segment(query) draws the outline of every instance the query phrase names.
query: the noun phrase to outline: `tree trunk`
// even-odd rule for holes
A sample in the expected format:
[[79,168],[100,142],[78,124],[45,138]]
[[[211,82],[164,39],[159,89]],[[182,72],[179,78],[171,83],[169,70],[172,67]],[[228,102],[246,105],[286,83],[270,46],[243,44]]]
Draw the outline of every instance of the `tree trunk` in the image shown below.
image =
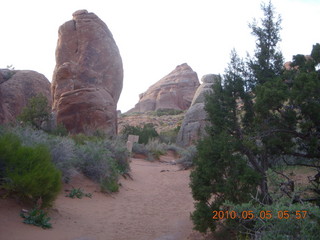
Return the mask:
[[261,199],[262,203],[269,205],[271,205],[273,201],[272,198],[269,193],[268,189],[267,176],[264,174],[261,180],[260,186],[261,194]]

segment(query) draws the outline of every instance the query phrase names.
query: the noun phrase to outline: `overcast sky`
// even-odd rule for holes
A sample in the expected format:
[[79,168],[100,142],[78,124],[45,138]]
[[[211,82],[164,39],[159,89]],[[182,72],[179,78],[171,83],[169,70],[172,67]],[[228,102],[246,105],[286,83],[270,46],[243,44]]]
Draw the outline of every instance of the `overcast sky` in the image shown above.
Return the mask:
[[[109,27],[119,48],[124,66],[124,85],[117,108],[124,112],[133,107],[138,101],[138,95],[170,72],[179,64],[188,63],[194,71],[198,72],[199,80],[204,75],[209,73],[222,74],[229,61],[231,49],[235,48],[240,56],[246,57],[246,52],[252,52],[255,47],[254,39],[247,25],[255,18],[262,18],[259,0],[88,0],[57,0],[53,1],[35,0],[1,0],[0,9],[0,69],[12,64],[17,70],[22,69],[35,70],[43,74],[51,81],[55,63],[55,52],[59,26],[65,22],[72,19],[72,13],[80,9],[85,9],[98,15]],[[276,10],[282,17],[282,41],[280,46],[286,61],[290,60],[294,54],[310,54],[313,44],[320,42],[319,26],[320,20],[320,0],[272,0]]]

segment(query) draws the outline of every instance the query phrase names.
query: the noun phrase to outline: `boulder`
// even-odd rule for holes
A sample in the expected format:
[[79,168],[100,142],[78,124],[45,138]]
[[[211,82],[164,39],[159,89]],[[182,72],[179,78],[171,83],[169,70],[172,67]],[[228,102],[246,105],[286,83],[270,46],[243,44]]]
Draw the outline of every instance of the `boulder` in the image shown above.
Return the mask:
[[151,86],[149,87],[147,91],[139,95],[140,100],[135,106],[135,107],[127,112],[131,113],[134,112],[138,112],[142,113],[150,111],[156,111],[162,109],[187,110],[190,106],[194,94],[199,85],[198,77],[196,72],[194,72],[188,64],[184,63],[185,64],[178,65],[173,71]]
[[219,79],[219,75],[209,74],[204,76],[201,78],[202,84],[198,88],[193,98],[191,106],[186,113],[184,118],[180,129],[178,134],[176,143],[180,146],[186,147],[191,145],[197,142],[201,137],[205,136],[205,128],[208,124],[207,115],[206,111],[204,110],[205,102],[205,96],[213,92],[212,87],[213,83]]
[[22,109],[26,106],[30,98],[35,96],[39,94],[46,96],[51,107],[50,82],[44,75],[34,71],[28,70],[20,70],[0,69],[0,124],[7,123],[15,120],[17,116],[21,113]]
[[54,71],[51,91],[53,99],[53,104],[52,109],[56,116],[57,123],[62,123],[70,133],[81,133],[92,134],[94,131],[99,130],[111,135],[117,134],[117,104],[122,90],[123,82],[123,69],[122,60],[117,46],[112,34],[105,23],[94,14],[84,10],[78,10],[73,15],[73,20],[64,23],[59,29],[59,36],[56,51],[56,66]]

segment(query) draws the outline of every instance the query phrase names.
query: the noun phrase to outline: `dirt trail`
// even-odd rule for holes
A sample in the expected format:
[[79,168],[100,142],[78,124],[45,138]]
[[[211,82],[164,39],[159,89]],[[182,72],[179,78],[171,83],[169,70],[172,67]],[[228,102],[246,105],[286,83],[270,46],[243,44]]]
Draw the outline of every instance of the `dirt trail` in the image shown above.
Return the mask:
[[[64,189],[68,189],[81,187],[86,192],[94,193],[92,198],[75,199],[67,198],[64,191],[60,194],[50,215],[52,219],[53,229],[43,230],[37,227],[22,223],[19,214],[22,207],[12,200],[0,199],[0,240],[33,240],[37,239],[56,240],[188,240],[200,239],[200,236],[192,231],[192,224],[189,218],[190,213],[193,209],[193,200],[188,186],[189,180],[189,171],[178,171],[180,167],[160,162],[149,162],[144,160],[132,158],[131,167],[133,180],[127,179],[122,179],[119,193],[108,195],[100,193],[97,185],[81,175],[75,176],[69,185],[64,185]],[[161,160],[168,161],[174,159],[170,156],[164,156]]]

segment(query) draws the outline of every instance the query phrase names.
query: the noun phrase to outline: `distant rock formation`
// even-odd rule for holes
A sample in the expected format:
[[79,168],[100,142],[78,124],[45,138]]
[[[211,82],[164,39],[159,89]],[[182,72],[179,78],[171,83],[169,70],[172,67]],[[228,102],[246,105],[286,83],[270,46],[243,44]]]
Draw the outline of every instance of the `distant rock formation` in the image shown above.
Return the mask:
[[137,112],[141,112],[156,111],[160,109],[167,109],[184,110],[188,109],[191,103],[194,94],[199,85],[198,77],[196,72],[194,72],[189,65],[185,63],[178,66],[170,73],[157,82],[153,85],[149,87],[147,91],[139,95],[140,99],[133,109],[129,110],[128,113]]
[[21,113],[22,109],[27,105],[29,99],[39,94],[46,96],[51,107],[50,82],[44,75],[34,71],[26,70],[18,70],[0,69],[0,124],[7,123],[15,120],[17,116]]
[[53,111],[56,115],[57,123],[62,123],[70,133],[81,133],[92,134],[94,131],[99,130],[111,135],[117,134],[117,103],[121,93],[123,84],[123,69],[122,60],[117,46],[113,37],[106,24],[93,13],[89,13],[85,10],[78,10],[73,15],[73,20],[67,22],[59,28],[59,36],[56,51],[56,65],[53,76],[52,88],[53,106]]
[[205,98],[206,94],[212,93],[212,87],[213,83],[219,79],[219,75],[209,74],[202,77],[201,81],[203,82],[198,88],[193,98],[191,106],[186,113],[180,129],[177,138],[177,144],[181,146],[186,147],[191,145],[201,138],[201,137],[205,135],[205,127],[208,123],[207,118],[207,114],[204,109],[205,103]]

